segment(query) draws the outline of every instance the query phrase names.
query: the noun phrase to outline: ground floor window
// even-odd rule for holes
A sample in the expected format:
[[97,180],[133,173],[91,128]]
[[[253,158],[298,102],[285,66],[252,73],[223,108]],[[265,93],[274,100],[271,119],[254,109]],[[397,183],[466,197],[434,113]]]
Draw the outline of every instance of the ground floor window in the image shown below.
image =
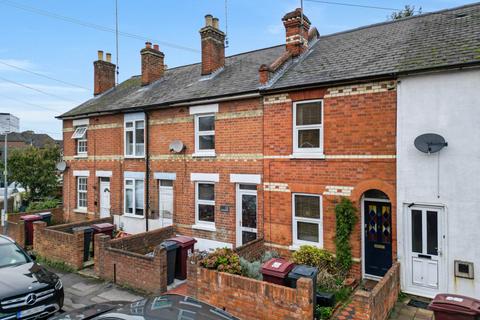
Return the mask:
[[295,245],[299,245],[308,244],[312,245],[323,246],[322,214],[322,199],[320,195],[304,194],[295,193],[297,194],[293,194],[292,202],[293,220],[293,241]]
[[87,210],[87,189],[88,191],[87,184],[87,177],[77,177],[77,209],[83,210]]
[[214,225],[215,221],[215,187],[214,183],[210,182],[196,182],[196,224],[205,224]]
[[128,215],[140,216],[144,215],[144,179],[136,179],[126,178],[124,186],[125,204],[124,213]]

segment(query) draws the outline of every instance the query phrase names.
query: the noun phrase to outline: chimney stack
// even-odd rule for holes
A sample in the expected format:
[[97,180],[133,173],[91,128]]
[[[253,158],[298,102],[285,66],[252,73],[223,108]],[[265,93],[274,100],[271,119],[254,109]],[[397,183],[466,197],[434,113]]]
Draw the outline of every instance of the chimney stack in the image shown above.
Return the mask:
[[164,53],[159,50],[159,45],[155,44],[152,49],[152,45],[150,42],[146,42],[145,47],[141,51],[141,60],[142,76],[141,74],[142,85],[147,85],[161,78],[164,74],[165,69],[164,60]]
[[106,54],[106,61],[103,60],[103,51],[99,50],[98,53],[98,60],[94,62],[94,96],[98,95],[114,87],[115,85],[115,70],[116,66],[111,63],[111,54],[109,53]]
[[209,14],[205,16],[205,26],[199,31],[201,36],[202,58],[202,75],[208,75],[225,66],[225,33],[219,29],[219,19]]
[[308,47],[308,35],[309,29],[311,24],[308,18],[304,15],[302,15],[302,9],[298,8],[292,12],[286,14],[282,19],[284,25],[286,30],[286,50],[291,53],[294,58],[304,52]]

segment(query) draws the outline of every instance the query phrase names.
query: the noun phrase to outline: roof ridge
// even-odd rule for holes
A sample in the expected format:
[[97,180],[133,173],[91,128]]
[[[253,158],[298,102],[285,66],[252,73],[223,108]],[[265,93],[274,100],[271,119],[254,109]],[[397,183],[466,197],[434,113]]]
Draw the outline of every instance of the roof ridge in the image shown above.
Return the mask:
[[366,25],[347,30],[337,32],[325,35],[319,38],[325,38],[339,35],[357,31],[374,27],[391,24],[398,23],[414,19],[424,18],[424,17],[437,14],[443,14],[447,12],[476,6],[480,6],[480,2],[471,3],[463,5],[452,8],[444,9],[436,11],[427,12],[420,14],[407,17],[395,20],[379,22]]

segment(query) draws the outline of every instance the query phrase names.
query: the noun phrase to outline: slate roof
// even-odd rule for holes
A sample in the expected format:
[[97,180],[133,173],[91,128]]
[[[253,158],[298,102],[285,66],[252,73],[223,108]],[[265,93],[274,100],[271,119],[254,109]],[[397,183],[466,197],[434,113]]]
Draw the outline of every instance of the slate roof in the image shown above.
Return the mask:
[[[381,23],[321,37],[308,52],[290,66],[286,70],[267,90],[275,90],[304,85],[341,82],[356,79],[398,74],[404,72],[472,64],[480,64],[480,2],[456,8],[415,16],[395,21]],[[98,96],[63,114],[58,118],[79,116],[99,112],[119,112],[147,106],[167,106],[174,103],[259,91],[258,67],[262,64],[270,64],[285,51],[284,45],[277,46],[227,57],[225,68],[212,79],[201,81],[201,65],[197,63],[167,70],[163,78],[145,87],[141,87],[140,76],[132,77],[114,88]]]
[[207,98],[258,91],[259,83],[258,69],[262,63],[271,63],[285,51],[285,45],[273,47],[231,56],[226,58],[225,68],[210,80],[201,80],[201,63],[167,69],[163,77],[147,86],[142,86],[140,76],[135,76],[125,81],[114,88],[98,96],[63,114],[59,117],[66,117],[89,113],[124,110],[142,106],[155,105]]
[[270,87],[274,89],[355,79],[413,71],[474,63],[480,64],[480,2],[458,8],[410,17],[395,21],[377,24],[348,31],[321,37],[304,59],[291,66],[278,81]]

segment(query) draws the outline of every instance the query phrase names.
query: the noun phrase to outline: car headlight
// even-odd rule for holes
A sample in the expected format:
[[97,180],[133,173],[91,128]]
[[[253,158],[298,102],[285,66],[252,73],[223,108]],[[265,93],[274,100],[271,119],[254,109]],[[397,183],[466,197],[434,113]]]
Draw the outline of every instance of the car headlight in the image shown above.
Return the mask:
[[63,284],[61,280],[59,278],[55,285],[55,290],[61,290],[63,288]]

